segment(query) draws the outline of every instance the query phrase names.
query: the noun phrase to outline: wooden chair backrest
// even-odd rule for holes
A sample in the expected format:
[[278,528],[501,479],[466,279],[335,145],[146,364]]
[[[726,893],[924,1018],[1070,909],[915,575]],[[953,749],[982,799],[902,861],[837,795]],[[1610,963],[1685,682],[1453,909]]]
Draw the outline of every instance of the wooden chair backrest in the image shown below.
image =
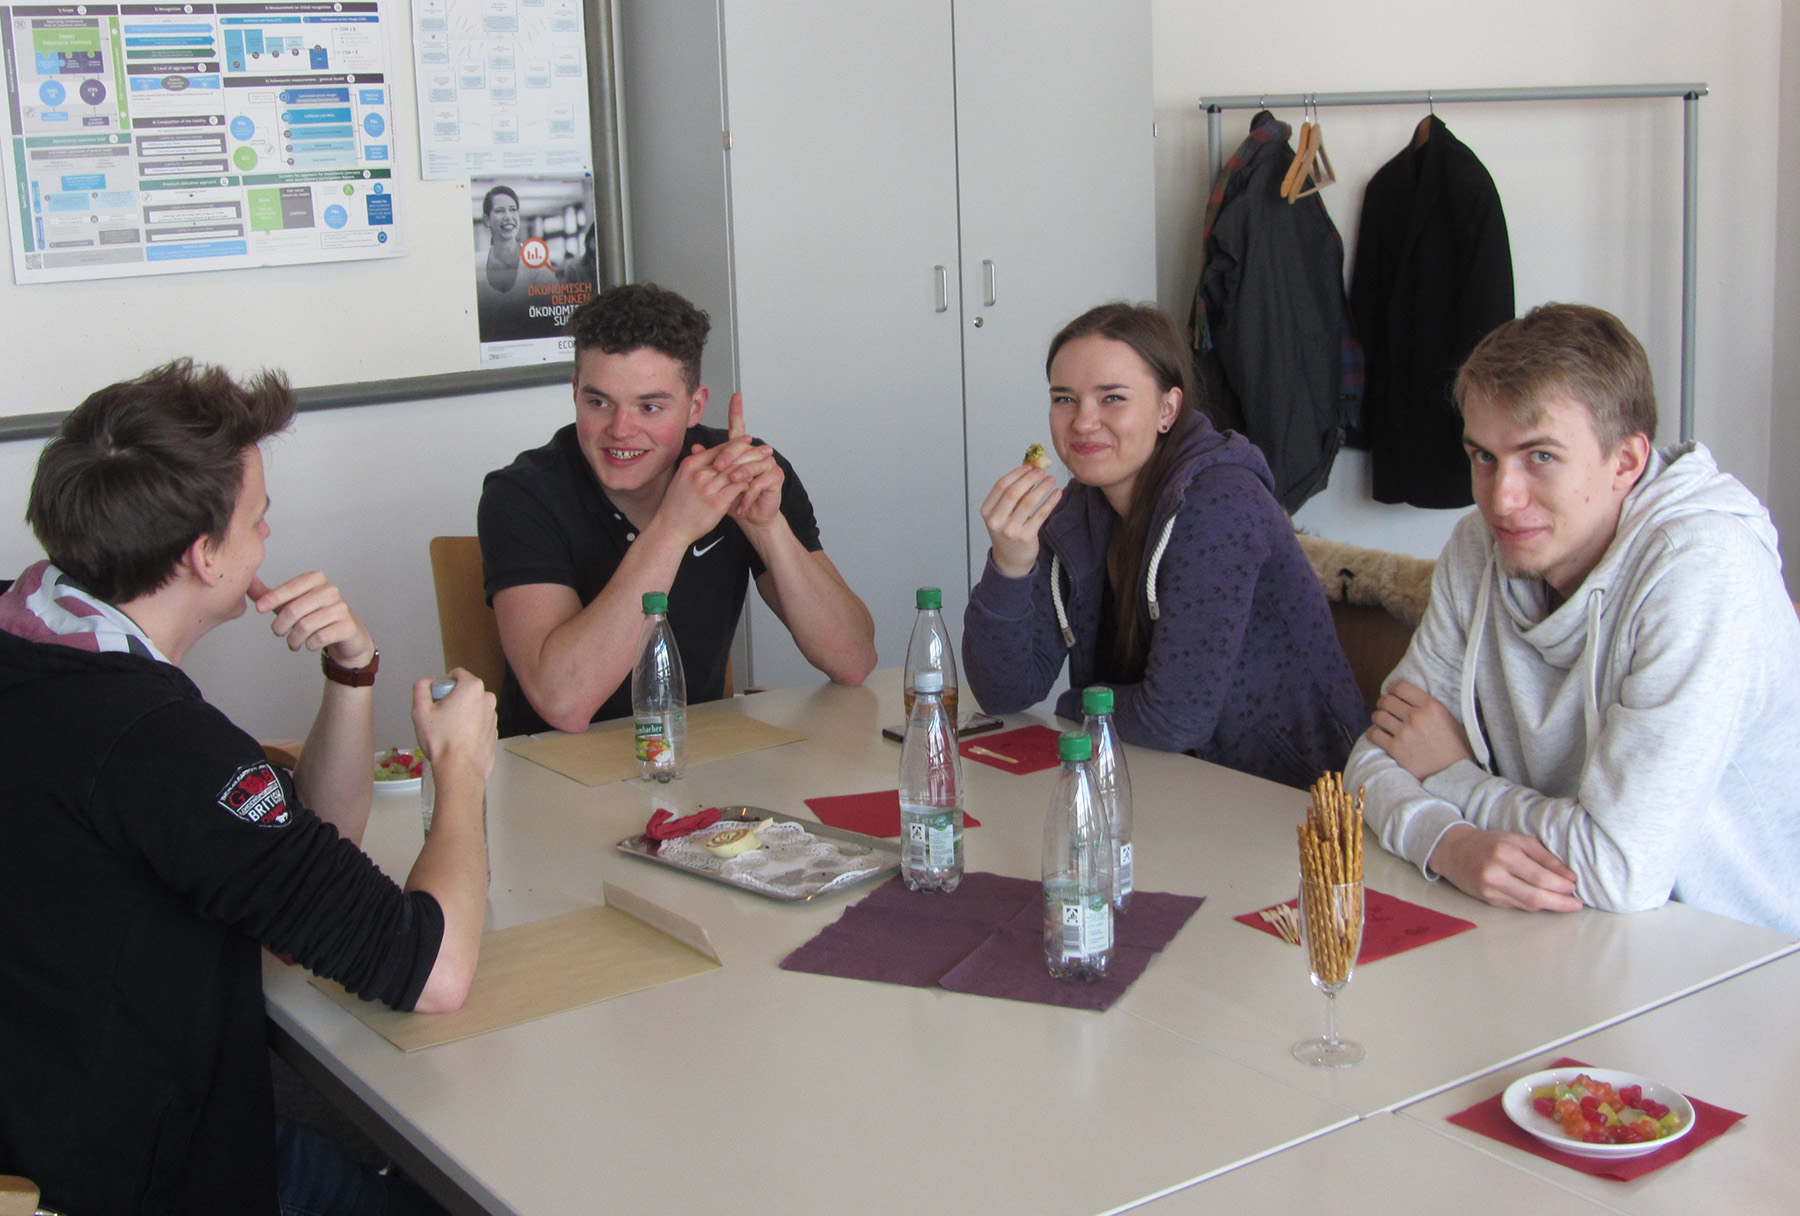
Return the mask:
[[478,676],[489,689],[498,693],[506,667],[495,614],[486,601],[478,537],[472,536],[441,536],[430,539],[429,546],[445,670],[460,666]]

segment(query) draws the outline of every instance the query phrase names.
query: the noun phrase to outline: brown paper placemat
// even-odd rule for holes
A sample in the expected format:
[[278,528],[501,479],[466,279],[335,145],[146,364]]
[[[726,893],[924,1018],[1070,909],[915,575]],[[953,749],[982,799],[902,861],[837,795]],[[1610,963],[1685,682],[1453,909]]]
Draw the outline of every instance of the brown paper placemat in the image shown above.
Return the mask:
[[433,1046],[605,1000],[720,967],[704,929],[608,883],[604,889],[607,904],[484,934],[476,973],[467,1000],[458,1011],[440,1014],[402,1013],[352,995],[335,982],[314,976],[311,983],[405,1052]]
[[[608,723],[580,734],[556,734],[514,740],[504,745],[510,751],[590,787],[637,778],[638,772],[633,724],[629,719]],[[690,706],[687,712],[689,767],[805,739],[803,734],[771,725],[729,709],[722,701]]]

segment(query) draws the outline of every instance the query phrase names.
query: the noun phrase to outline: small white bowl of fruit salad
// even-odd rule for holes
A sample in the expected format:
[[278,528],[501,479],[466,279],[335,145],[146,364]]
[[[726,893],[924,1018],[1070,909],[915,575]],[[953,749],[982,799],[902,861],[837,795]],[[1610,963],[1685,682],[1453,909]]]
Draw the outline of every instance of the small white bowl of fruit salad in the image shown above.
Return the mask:
[[1606,1159],[1633,1158],[1660,1150],[1690,1133],[1695,1123],[1693,1104],[1679,1091],[1638,1074],[1601,1068],[1570,1066],[1533,1073],[1510,1084],[1501,1098],[1504,1111],[1515,1124],[1548,1146],[1577,1156]]
[[424,762],[422,748],[391,747],[374,753],[374,781],[376,791],[400,792],[417,791],[421,788]]

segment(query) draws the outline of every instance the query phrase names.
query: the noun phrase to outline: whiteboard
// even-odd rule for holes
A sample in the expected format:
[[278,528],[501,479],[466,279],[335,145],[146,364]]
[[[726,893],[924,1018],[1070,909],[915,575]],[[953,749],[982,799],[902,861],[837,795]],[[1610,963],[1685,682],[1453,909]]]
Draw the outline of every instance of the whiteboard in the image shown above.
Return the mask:
[[[383,16],[393,33],[391,86],[396,130],[394,177],[406,253],[393,258],[20,286],[14,283],[10,252],[0,247],[0,440],[38,434],[94,390],[180,356],[219,365],[238,375],[266,367],[283,369],[307,405],[345,405],[567,379],[568,365],[457,375],[480,367],[472,261],[471,203],[467,180],[425,181],[420,176],[409,0],[383,0]],[[602,283],[624,281],[610,3],[602,0],[585,7]]]

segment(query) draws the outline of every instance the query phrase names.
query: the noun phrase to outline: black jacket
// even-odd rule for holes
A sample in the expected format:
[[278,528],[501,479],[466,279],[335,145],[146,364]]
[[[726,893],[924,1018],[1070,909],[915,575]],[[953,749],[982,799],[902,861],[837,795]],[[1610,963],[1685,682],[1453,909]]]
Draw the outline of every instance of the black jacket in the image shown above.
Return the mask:
[[1262,451],[1274,476],[1276,500],[1290,513],[1325,485],[1342,437],[1341,422],[1355,407],[1357,358],[1344,295],[1342,242],[1321,200],[1315,194],[1293,204],[1280,197],[1280,185],[1295,155],[1287,140],[1290,128],[1262,110],[1253,119],[1249,136],[1222,169],[1212,195],[1203,246],[1203,263],[1192,314],[1198,370],[1205,387],[1205,410],[1219,428],[1240,430]]
[[186,675],[167,663],[127,653],[93,653],[0,631],[0,1065],[0,1173],[23,1173],[41,1185],[45,1205],[86,1216],[145,1213],[273,1214],[277,1209],[272,1099],[258,942],[265,942],[362,994],[410,1009],[432,968],[443,929],[441,909],[427,893],[404,894],[357,848],[296,801],[288,774],[268,766],[257,743],[206,702]]
[[1362,432],[1351,440],[1372,450],[1373,492],[1377,501],[1435,508],[1465,507],[1473,503],[1460,417],[1449,394],[1456,372],[1481,338],[1514,315],[1514,284],[1506,224],[1495,184],[1474,153],[1432,115],[1425,144],[1402,151],[1372,177],[1363,202],[1350,304],[1367,363]]

